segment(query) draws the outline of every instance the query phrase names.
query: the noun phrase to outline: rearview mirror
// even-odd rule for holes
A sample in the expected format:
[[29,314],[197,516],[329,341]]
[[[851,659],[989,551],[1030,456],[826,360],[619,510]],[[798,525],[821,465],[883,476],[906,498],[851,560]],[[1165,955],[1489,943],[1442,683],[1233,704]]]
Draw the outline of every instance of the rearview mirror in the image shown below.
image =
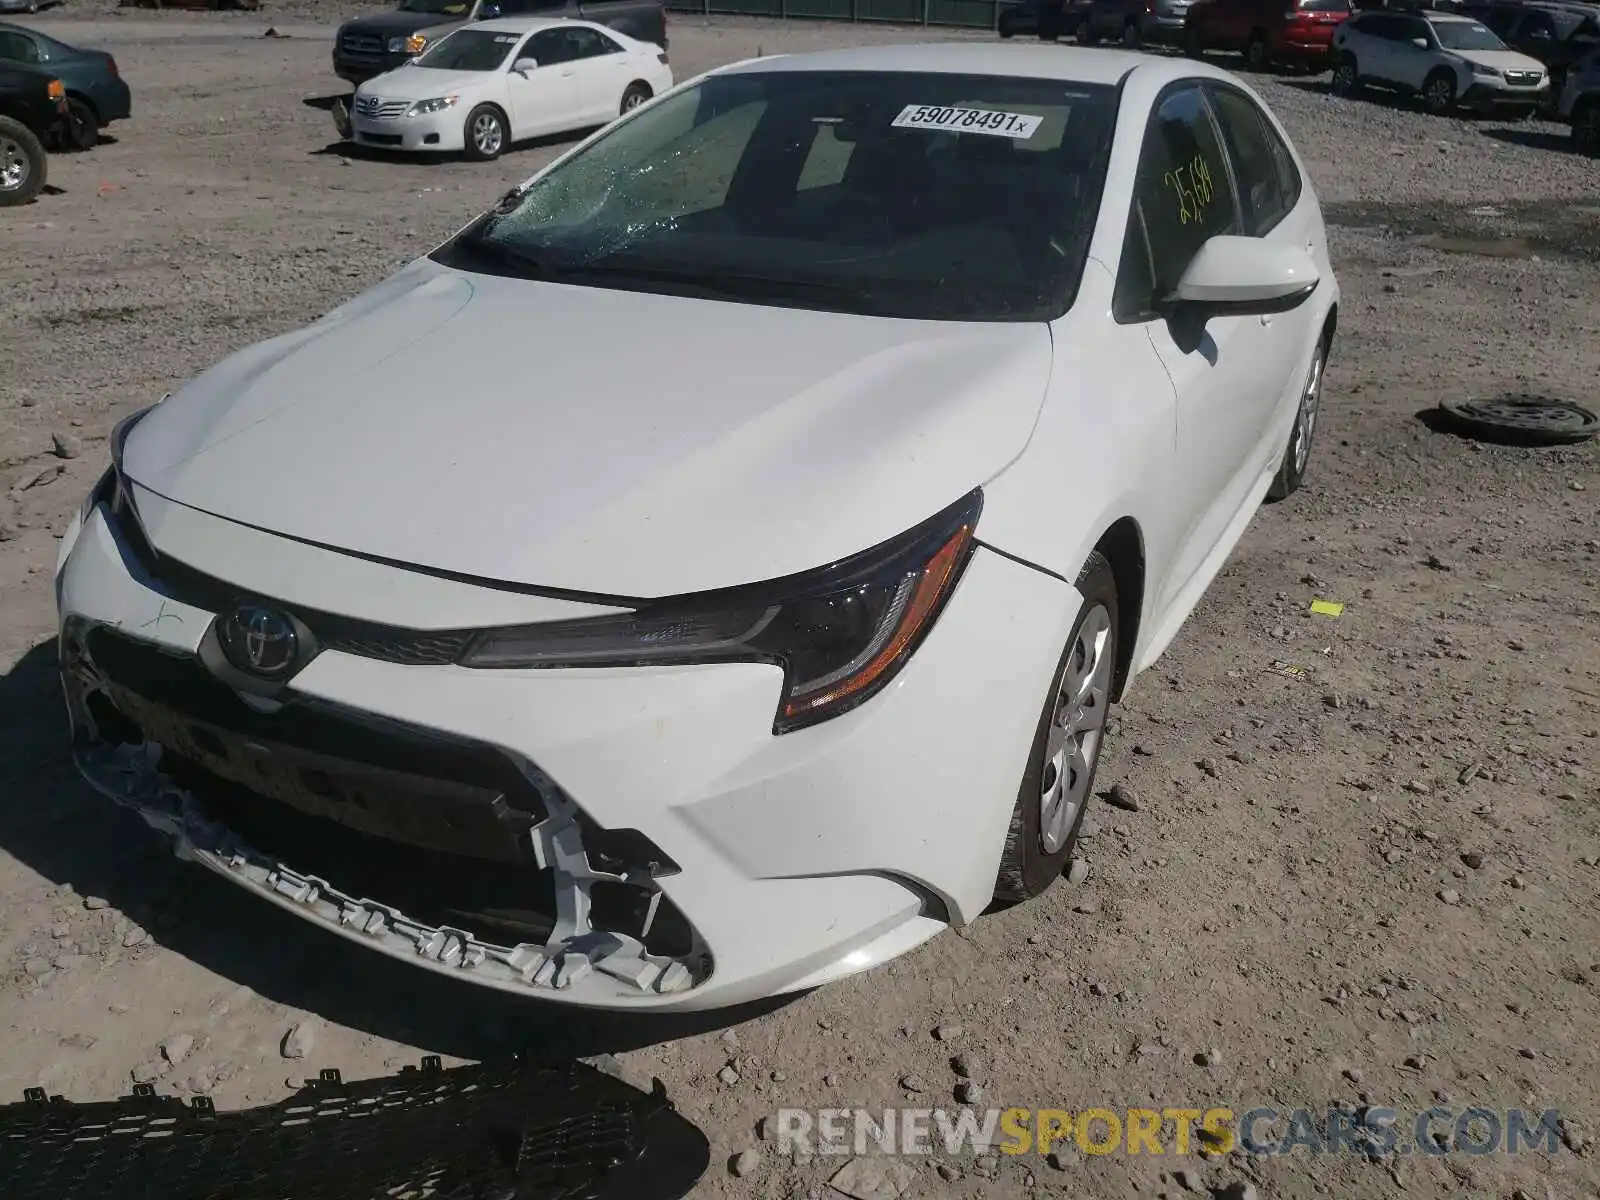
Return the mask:
[[534,70],[539,66],[537,60],[531,57],[521,57],[516,60],[513,65],[513,71],[519,74],[525,75]]
[[1208,315],[1264,315],[1291,311],[1311,295],[1321,280],[1316,266],[1308,254],[1298,246],[1288,246],[1253,237],[1218,235],[1206,240],[1173,291],[1170,303]]

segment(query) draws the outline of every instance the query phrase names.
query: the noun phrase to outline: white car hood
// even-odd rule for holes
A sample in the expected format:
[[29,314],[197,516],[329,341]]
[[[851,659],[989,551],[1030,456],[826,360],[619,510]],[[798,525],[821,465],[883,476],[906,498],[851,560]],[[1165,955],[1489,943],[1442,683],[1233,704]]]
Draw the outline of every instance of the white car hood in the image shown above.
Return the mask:
[[175,502],[269,531],[343,550],[490,580],[625,597],[658,597],[759,581],[828,564],[902,532],[998,474],[1030,438],[1049,376],[1053,345],[1047,325],[903,321],[533,282],[458,272],[423,259],[305,329],[246,348],[197,377],[135,425],[124,447],[124,470],[135,482]]
[[386,100],[419,100],[464,93],[484,86],[495,78],[496,72],[474,71],[456,71],[408,66],[403,66],[364,82],[357,90],[357,95],[375,97]]
[[1514,51],[1473,51],[1449,51],[1454,55],[1471,63],[1492,68],[1499,71],[1533,71],[1543,74],[1545,70],[1543,64],[1533,58]]

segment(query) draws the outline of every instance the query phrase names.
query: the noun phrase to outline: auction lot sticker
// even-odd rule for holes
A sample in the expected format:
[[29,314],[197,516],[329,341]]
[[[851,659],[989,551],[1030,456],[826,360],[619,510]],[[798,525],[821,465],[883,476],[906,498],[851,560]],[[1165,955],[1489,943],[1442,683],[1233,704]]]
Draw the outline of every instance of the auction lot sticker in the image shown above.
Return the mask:
[[1044,116],[994,110],[924,105],[908,105],[891,123],[895,128],[926,129],[950,132],[976,133],[1022,140],[1031,138],[1042,123]]

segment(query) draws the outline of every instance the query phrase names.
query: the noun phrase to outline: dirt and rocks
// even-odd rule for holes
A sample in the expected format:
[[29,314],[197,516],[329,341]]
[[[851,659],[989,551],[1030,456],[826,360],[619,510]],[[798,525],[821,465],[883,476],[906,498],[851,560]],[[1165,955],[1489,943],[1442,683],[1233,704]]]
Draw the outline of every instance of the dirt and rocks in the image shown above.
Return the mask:
[[[1600,444],[1535,452],[1474,444],[1421,419],[1439,400],[1519,390],[1594,402],[1600,370],[1600,165],[1570,155],[1556,126],[1436,119],[1388,101],[1336,101],[1314,79],[1253,78],[1296,137],[1327,207],[1345,299],[1309,488],[1261,514],[1165,660],[1140,681],[1116,722],[1100,777],[1117,795],[1090,814],[1081,864],[1041,901],[982,919],[885,968],[781,1005],[715,1018],[625,1021],[516,1005],[361,954],[172,859],[133,821],[116,816],[73,777],[53,669],[51,571],[58,534],[103,464],[109,425],[235,348],[316,317],[450,232],[561,148],[528,148],[489,166],[358,160],[339,152],[326,114],[302,101],[341,90],[327,68],[331,25],[348,12],[312,0],[244,15],[129,14],[82,4],[35,20],[66,40],[113,49],[135,93],[135,116],[94,152],[52,159],[51,192],[0,227],[0,1028],[0,1101],[35,1083],[81,1101],[123,1094],[135,1079],[232,1107],[273,1101],[323,1065],[370,1076],[435,1052],[462,1061],[517,1048],[593,1057],[639,1083],[658,1075],[714,1145],[701,1195],[820,1196],[844,1160],[780,1156],[772,1135],[776,1109],[859,1106],[1231,1107],[1557,1108],[1568,1122],[1557,1154],[1223,1157],[1057,1153],[855,1163],[838,1185],[886,1195],[1581,1197],[1600,1195],[1600,559]],[[672,55],[680,75],[750,53],[963,34],[674,18]],[[1310,613],[1315,597],[1344,603],[1337,618]]]

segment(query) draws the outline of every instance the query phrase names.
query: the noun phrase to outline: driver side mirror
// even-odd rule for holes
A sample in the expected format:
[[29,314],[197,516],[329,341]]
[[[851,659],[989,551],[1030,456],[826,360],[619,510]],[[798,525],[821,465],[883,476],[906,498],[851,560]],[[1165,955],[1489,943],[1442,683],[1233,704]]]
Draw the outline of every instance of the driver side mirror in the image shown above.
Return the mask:
[[1411,44],[1419,49],[1426,50],[1430,48],[1430,44],[1427,38],[1421,37],[1416,37],[1411,39]]
[[537,60],[531,57],[521,57],[514,61],[512,69],[514,72],[525,76],[536,69],[539,65]]
[[1307,300],[1321,280],[1316,265],[1303,249],[1252,237],[1219,234],[1207,240],[1191,262],[1169,300],[1169,305],[1192,313],[1203,320],[1212,316],[1265,315],[1289,312]]

